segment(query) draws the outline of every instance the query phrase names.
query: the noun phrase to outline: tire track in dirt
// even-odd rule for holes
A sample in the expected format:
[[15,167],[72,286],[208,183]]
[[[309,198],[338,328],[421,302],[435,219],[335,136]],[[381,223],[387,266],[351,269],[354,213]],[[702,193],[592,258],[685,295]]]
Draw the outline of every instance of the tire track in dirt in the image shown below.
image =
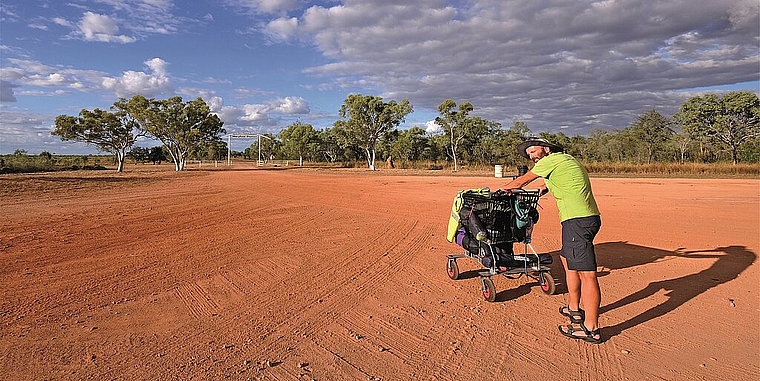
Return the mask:
[[217,303],[213,301],[208,292],[196,282],[191,284],[185,284],[178,286],[175,290],[176,295],[194,318],[199,319],[217,314],[218,307]]
[[[295,307],[300,312],[288,318],[287,327],[295,326],[302,337],[311,337],[318,331],[329,325],[335,318],[342,320],[341,316],[356,305],[356,301],[361,299],[367,294],[372,292],[375,288],[360,286],[347,293],[341,291],[347,288],[340,284],[332,289],[322,291],[317,297],[325,302],[309,308],[316,311],[310,311]],[[284,322],[269,331],[268,337],[273,338],[268,344],[266,336],[262,338],[263,342],[257,349],[261,354],[280,351],[285,347],[298,345],[301,339],[287,339],[289,332],[283,330]],[[367,274],[359,273],[362,278],[378,280],[378,274],[391,273],[404,265],[389,266],[384,270],[371,271]],[[375,266],[362,264],[361,268],[368,269],[378,268],[377,263]],[[347,279],[359,281],[359,275],[347,276]],[[388,253],[392,252],[399,243],[394,243],[394,246],[388,249]],[[405,258],[403,251],[399,258]],[[416,251],[416,247],[412,246],[411,250]],[[391,226],[398,223],[391,221]],[[375,260],[380,261],[382,256]],[[383,283],[374,283],[379,286]]]
[[[275,305],[281,303],[275,298],[268,303],[264,302],[263,304],[261,300],[257,300],[258,311],[242,311],[246,313],[260,314],[260,311],[272,308]],[[274,295],[272,296],[282,295],[283,293],[277,290],[282,288],[282,286],[277,285],[268,291],[268,295]],[[276,265],[276,262],[268,262],[266,267],[268,268],[270,273],[278,273]],[[301,307],[290,305],[291,309],[298,310],[302,310],[304,306],[311,304],[313,302],[310,301],[303,303]],[[355,256],[349,256],[344,257],[343,263],[346,263],[357,262],[351,259]],[[267,334],[271,336],[276,334],[276,330],[270,327]],[[334,293],[335,289],[322,293],[322,297],[329,296],[331,292]],[[394,221],[389,221],[387,226],[381,230],[386,230],[396,222]],[[372,240],[369,241],[362,250],[366,250],[369,246],[370,248]],[[324,273],[325,271],[318,268],[315,272],[320,273]],[[229,322],[221,322],[220,326],[227,326]],[[288,324],[292,324],[293,319],[289,319]],[[228,328],[228,329],[237,330],[237,327]],[[270,257],[270,261],[277,257]],[[236,273],[241,273],[240,271],[236,271]],[[346,308],[350,308],[349,304]],[[281,325],[287,323],[283,322]],[[245,320],[244,318],[239,320]],[[169,344],[167,347],[172,345]]]

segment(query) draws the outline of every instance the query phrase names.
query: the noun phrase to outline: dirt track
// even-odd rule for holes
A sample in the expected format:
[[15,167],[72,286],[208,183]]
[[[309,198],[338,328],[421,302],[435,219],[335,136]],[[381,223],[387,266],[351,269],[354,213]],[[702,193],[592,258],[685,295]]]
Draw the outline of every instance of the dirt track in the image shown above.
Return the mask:
[[[370,380],[757,380],[760,376],[760,276],[757,258],[760,248],[760,180],[591,179],[604,220],[597,242],[603,296],[601,324],[606,341],[597,347],[560,336],[556,326],[565,322],[556,310],[567,300],[565,294],[545,295],[534,282],[496,277],[497,302],[483,301],[473,262],[458,261],[466,279],[451,281],[445,273],[446,255],[460,251],[444,239],[452,197],[460,189],[504,184],[491,177],[406,176],[400,171],[369,172],[295,169],[173,173],[58,179],[54,176],[0,176],[0,291],[0,372],[5,380],[165,379]],[[560,228],[553,198],[542,199],[541,219],[533,232],[534,248],[557,255]],[[561,266],[556,259],[552,275],[561,280]]]

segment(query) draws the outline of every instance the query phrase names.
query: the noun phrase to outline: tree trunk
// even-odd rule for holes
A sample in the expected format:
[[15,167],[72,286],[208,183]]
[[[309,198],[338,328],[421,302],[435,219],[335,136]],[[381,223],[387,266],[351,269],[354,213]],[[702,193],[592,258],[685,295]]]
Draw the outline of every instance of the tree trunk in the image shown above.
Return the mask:
[[456,172],[458,171],[457,164],[457,159],[456,150],[454,145],[451,146],[452,150],[452,156],[454,164],[454,172]]
[[365,149],[365,153],[367,158],[368,163],[368,167],[369,169],[374,171],[375,170],[374,163],[374,149],[371,154],[369,147],[368,149]]
[[119,173],[123,171],[123,169],[125,158],[126,155],[124,151],[117,151],[117,173]]

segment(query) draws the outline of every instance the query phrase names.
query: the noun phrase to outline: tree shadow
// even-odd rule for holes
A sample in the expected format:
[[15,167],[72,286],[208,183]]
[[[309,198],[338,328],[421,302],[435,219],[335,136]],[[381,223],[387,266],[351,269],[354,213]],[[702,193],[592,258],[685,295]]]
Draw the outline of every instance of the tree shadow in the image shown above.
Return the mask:
[[599,262],[604,267],[600,274],[604,276],[615,270],[632,267],[644,264],[681,258],[701,259],[712,258],[716,260],[710,267],[697,273],[651,283],[644,288],[615,302],[601,307],[600,313],[605,313],[652,296],[665,289],[667,300],[616,325],[603,328],[606,337],[616,336],[625,330],[667,314],[699,295],[719,285],[735,279],[757,259],[757,255],[743,246],[735,245],[706,250],[690,251],[675,250],[674,252],[619,242],[612,242],[595,245]]

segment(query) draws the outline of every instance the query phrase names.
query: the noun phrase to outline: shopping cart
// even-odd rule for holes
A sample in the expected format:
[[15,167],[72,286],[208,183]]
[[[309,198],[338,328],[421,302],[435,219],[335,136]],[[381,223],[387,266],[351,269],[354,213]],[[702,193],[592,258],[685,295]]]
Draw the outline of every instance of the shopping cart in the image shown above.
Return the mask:
[[[548,267],[552,262],[551,254],[537,254],[531,244],[531,236],[534,224],[538,221],[538,201],[541,195],[540,190],[531,190],[515,189],[507,191],[499,190],[493,193],[485,188],[477,191],[467,190],[459,192],[455,201],[458,210],[458,227],[454,241],[465,249],[463,253],[448,255],[446,270],[450,279],[458,280],[460,275],[457,258],[470,258],[483,267],[478,272],[481,282],[483,298],[490,302],[495,301],[496,293],[492,277],[498,274],[510,279],[517,279],[523,276],[536,280],[544,293],[551,295],[556,291],[556,285]],[[520,253],[514,253],[514,246],[521,248]]]

